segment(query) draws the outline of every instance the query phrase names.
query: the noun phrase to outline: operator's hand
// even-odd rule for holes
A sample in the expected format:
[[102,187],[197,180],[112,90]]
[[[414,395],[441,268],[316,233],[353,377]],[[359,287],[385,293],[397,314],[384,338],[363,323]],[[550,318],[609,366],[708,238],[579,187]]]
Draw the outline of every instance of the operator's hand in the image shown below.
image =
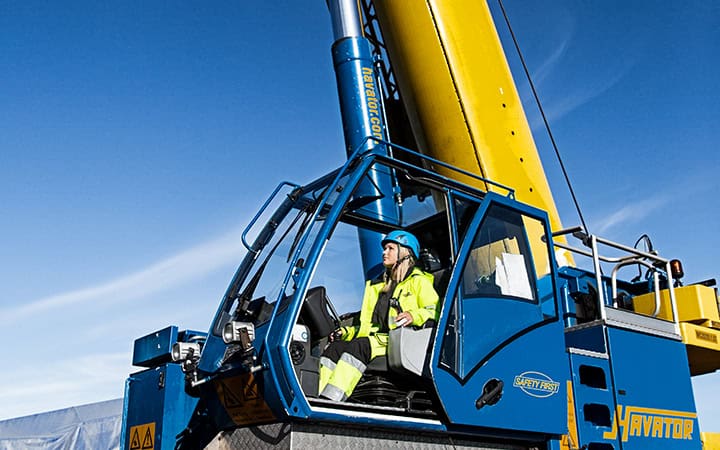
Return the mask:
[[395,319],[395,323],[400,327],[404,327],[412,324],[413,320],[412,316],[409,312],[405,311],[397,315]]
[[341,340],[344,333],[344,332],[343,328],[338,328],[329,335],[328,338],[329,342],[333,342],[337,340]]

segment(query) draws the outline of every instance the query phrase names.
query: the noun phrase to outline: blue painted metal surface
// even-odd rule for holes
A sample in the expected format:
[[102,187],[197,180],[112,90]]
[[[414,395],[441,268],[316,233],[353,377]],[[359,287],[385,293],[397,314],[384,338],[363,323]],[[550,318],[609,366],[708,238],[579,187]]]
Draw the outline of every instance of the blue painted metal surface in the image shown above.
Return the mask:
[[582,337],[593,343],[585,347],[597,350],[601,347],[607,348],[607,353],[603,352],[588,354],[570,353],[575,410],[579,443],[583,445],[611,445],[617,449],[701,449],[701,444],[685,349],[680,341],[657,336],[633,330],[616,328],[597,323],[578,331],[569,344],[574,349],[581,348]]
[[[385,128],[383,106],[373,64],[373,58],[369,42],[363,37],[345,37],[335,42],[332,49],[333,58],[337,81],[346,148],[348,158],[355,151],[373,150],[382,153],[388,152],[382,142],[385,137]],[[356,191],[356,197],[378,198],[369,205],[380,220],[398,223],[391,172],[372,169]],[[361,245],[361,255],[366,278],[371,278],[377,275],[382,259],[381,234],[366,230],[359,230],[359,237]]]
[[[344,37],[333,43],[332,52],[337,81],[340,105],[345,137],[347,156],[357,149],[360,144],[366,146],[359,151],[369,150],[381,145],[375,140],[365,140],[369,136],[382,141],[385,137],[385,127],[381,101],[375,74],[371,49],[369,42],[363,37]],[[385,152],[383,148],[378,151]]]
[[[572,375],[572,388],[573,392],[578,442],[572,442],[574,448],[580,448],[579,442],[585,445],[596,445],[600,444],[611,445],[617,449],[621,448],[619,438],[611,436],[607,437],[603,435],[611,430],[613,414],[616,406],[615,393],[613,386],[609,360],[606,355],[591,356],[569,353]],[[598,325],[594,329],[604,335],[604,326]]]
[[[598,288],[594,273],[575,268],[563,268],[561,272],[563,317],[568,328],[565,334],[566,344],[569,349],[578,437],[581,445],[610,445],[618,449],[700,449],[701,445],[685,346],[681,341],[631,325],[608,325],[599,319],[599,311],[589,311],[596,316],[583,317],[582,304],[597,300],[596,291],[605,292],[606,308],[612,308],[609,277],[602,277],[602,285]],[[640,293],[647,292],[648,288],[624,281],[618,281],[618,288]],[[573,297],[572,293],[588,296],[583,301]],[[632,315],[630,307],[622,310],[624,314]],[[646,316],[647,321],[656,320]]]
[[[446,336],[436,342],[432,362],[433,380],[444,409],[454,427],[460,425],[490,427],[500,430],[540,433],[559,436],[566,431],[566,388],[565,381],[568,377],[562,326],[556,307],[552,308],[543,305],[550,295],[554,300],[554,283],[537,283],[538,289],[550,289],[550,292],[537,292],[537,298],[546,299],[543,303],[502,299],[489,296],[465,301],[460,270],[456,269],[450,283],[449,292],[456,292],[453,306],[445,305],[437,328]],[[475,235],[492,205],[502,205],[540,220],[547,226],[547,216],[539,210],[519,204],[508,198],[490,193],[486,197],[468,231],[468,237]],[[491,379],[503,382],[502,397],[495,403],[478,408],[476,403]],[[456,267],[463,267],[471,249],[472,239],[467,238],[460,251]],[[452,330],[457,330],[456,349],[449,350],[448,340]],[[453,362],[446,354],[454,351],[458,360]],[[544,309],[555,313],[549,316],[542,313]]]
[[[310,407],[304,395],[295,395],[302,391],[295,376],[292,362],[286,349],[290,340],[293,325],[298,316],[303,296],[313,271],[298,267],[297,261],[304,260],[306,268],[311,269],[316,265],[326,241],[344,209],[344,205],[350,200],[354,187],[362,183],[362,178],[372,166],[374,159],[369,155],[359,160],[355,168],[351,170],[348,164],[343,167],[338,176],[329,186],[314,213],[313,220],[318,220],[319,211],[325,211],[314,243],[309,241],[310,233],[306,233],[300,240],[297,251],[290,262],[295,269],[288,272],[283,283],[284,287],[292,280],[295,286],[294,293],[287,310],[283,312],[283,320],[278,320],[276,316],[279,310],[277,302],[264,339],[264,347],[269,350],[264,361],[270,369],[272,383],[265,384],[265,394],[271,406],[282,405],[282,413],[301,418],[313,417]],[[361,241],[361,246],[368,245],[368,241]]]
[[178,341],[178,330],[177,326],[170,326],[135,340],[134,345],[132,365],[142,367],[152,367],[169,361],[173,344]]
[[121,440],[121,449],[136,448],[153,448],[157,450],[170,450],[175,448],[177,435],[185,430],[199,399],[188,396],[185,391],[185,381],[184,376],[179,365],[170,363],[140,372],[131,375],[127,381],[123,422],[125,426]]
[[647,449],[701,449],[700,436],[686,352],[683,342],[629,330],[608,327],[607,332],[610,351],[610,364],[617,402],[616,414],[610,434],[616,432],[624,450]]
[[565,332],[566,344],[568,348],[575,348],[603,354],[606,354],[608,350],[604,329],[603,327],[593,326],[587,326],[589,327],[574,328]]
[[171,354],[173,345],[177,342],[189,342],[198,338],[202,340],[207,336],[205,332],[190,330],[186,330],[178,331],[178,326],[170,326],[135,340],[133,354],[133,365],[141,367],[155,367],[171,360]]

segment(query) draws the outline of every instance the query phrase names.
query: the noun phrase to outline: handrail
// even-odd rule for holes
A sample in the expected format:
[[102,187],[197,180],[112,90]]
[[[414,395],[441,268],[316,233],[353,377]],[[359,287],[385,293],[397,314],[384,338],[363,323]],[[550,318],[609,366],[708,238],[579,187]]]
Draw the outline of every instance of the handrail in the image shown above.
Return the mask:
[[[360,156],[367,142],[371,141],[388,146],[395,149],[398,149],[408,154],[431,163],[487,184],[497,187],[506,191],[509,198],[515,199],[515,189],[492,180],[475,174],[418,152],[403,146],[371,136],[366,136],[360,143],[356,149],[351,155],[349,159]],[[377,146],[372,149],[364,151],[377,153],[380,147]]]
[[[617,284],[617,273],[623,267],[635,264],[641,265],[653,271],[653,282],[655,306],[651,316],[656,318],[659,314],[661,306],[660,272],[664,272],[667,280],[672,316],[675,332],[680,333],[679,323],[673,278],[669,260],[654,253],[650,253],[586,233],[582,227],[577,226],[553,232],[550,236],[554,238],[569,234],[581,241],[584,246],[589,247],[589,251],[560,242],[552,241],[554,247],[561,248],[592,259],[597,287],[599,308],[601,319],[606,321],[607,315],[605,308],[609,306],[618,308],[617,297],[618,293]],[[605,300],[605,292],[603,288],[603,278],[600,263],[602,262],[614,264],[611,276],[611,285],[612,305]],[[598,245],[604,245],[626,253],[626,255],[612,257],[600,255]]]
[[241,239],[243,244],[247,250],[255,254],[259,254],[259,251],[252,249],[250,245],[247,242],[246,237],[251,228],[255,225],[256,222],[266,209],[281,189],[285,186],[290,186],[296,189],[300,187],[300,185],[286,181],[279,183],[278,185],[265,202],[253,218],[246,227],[241,235]]
[[642,260],[636,259],[616,264],[611,275],[611,289],[613,304],[616,309],[618,305],[617,300],[617,272],[623,267],[638,264],[644,266],[652,271],[653,277],[654,291],[655,307],[651,316],[656,318],[660,310],[660,286],[658,272],[656,267]]
[[[568,250],[577,254],[591,258],[593,257],[592,252],[588,251],[559,242],[553,242],[553,246]],[[630,258],[635,258],[631,256],[623,257],[610,257],[598,255],[598,259],[603,262],[613,263],[617,263],[624,262]]]

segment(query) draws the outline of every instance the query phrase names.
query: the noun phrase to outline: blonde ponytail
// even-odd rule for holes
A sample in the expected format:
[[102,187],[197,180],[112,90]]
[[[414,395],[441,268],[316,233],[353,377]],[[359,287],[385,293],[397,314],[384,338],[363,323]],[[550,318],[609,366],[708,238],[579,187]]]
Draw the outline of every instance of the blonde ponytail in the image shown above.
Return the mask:
[[383,280],[385,284],[382,289],[383,292],[388,292],[401,281],[404,279],[415,264],[415,260],[410,250],[403,246],[398,245],[398,260],[383,276]]

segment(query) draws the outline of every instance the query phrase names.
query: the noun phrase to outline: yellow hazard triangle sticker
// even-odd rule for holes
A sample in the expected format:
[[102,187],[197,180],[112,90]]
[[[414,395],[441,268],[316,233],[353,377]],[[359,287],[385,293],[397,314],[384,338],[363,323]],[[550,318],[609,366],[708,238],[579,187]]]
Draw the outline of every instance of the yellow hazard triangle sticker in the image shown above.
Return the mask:
[[128,450],[154,450],[155,422],[153,422],[131,427],[129,432],[130,438],[129,446]]

